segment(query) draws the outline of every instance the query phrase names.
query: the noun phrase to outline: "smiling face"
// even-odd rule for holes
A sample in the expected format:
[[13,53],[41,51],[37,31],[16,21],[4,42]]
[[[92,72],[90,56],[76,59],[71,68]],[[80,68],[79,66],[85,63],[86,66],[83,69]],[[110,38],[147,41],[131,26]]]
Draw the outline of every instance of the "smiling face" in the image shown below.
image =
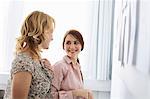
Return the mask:
[[73,35],[69,34],[68,34],[65,39],[64,44],[64,49],[69,57],[75,59],[79,56],[78,55],[81,51],[82,45],[81,44]]

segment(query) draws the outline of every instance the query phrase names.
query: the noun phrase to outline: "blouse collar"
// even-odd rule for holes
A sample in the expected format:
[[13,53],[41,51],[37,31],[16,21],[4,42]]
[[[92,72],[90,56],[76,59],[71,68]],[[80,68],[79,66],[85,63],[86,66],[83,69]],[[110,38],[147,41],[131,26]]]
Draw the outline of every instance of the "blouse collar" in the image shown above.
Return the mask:
[[[72,62],[70,58],[66,55],[66,56],[63,57],[63,58],[67,64],[72,64]],[[77,65],[79,66],[80,69],[80,65],[77,61]],[[74,65],[73,68],[75,68]]]

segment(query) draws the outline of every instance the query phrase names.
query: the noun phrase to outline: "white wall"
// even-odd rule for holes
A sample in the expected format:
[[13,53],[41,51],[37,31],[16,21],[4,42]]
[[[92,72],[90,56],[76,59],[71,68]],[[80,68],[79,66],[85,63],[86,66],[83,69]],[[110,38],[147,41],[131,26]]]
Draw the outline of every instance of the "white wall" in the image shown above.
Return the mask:
[[140,9],[139,14],[140,12],[139,23],[139,33],[138,44],[137,49],[138,47],[137,54],[137,66],[138,64],[137,69],[138,69],[145,74],[146,74],[150,73],[150,26],[149,28],[150,24],[150,13],[148,13],[150,8],[150,1],[146,0],[142,1],[142,0],[140,2]]
[[[149,76],[150,70],[150,61],[149,63],[150,57],[150,43],[150,27],[149,29],[150,23],[150,14],[148,13],[150,8],[150,1],[144,1],[140,0],[139,11],[138,10],[139,15],[140,16],[136,16],[137,19],[139,17],[139,20],[137,21],[138,31],[137,29],[138,34],[137,41],[137,52],[135,60],[136,60],[136,65],[126,65],[123,67],[121,67],[121,63],[118,60],[118,50],[119,42],[117,37],[120,35],[115,32],[114,37],[114,41],[113,64],[113,69],[112,80],[111,95],[111,99],[150,99],[150,96],[148,95],[150,92],[150,74]],[[115,15],[117,16],[117,12]],[[116,11],[118,11],[117,9]]]

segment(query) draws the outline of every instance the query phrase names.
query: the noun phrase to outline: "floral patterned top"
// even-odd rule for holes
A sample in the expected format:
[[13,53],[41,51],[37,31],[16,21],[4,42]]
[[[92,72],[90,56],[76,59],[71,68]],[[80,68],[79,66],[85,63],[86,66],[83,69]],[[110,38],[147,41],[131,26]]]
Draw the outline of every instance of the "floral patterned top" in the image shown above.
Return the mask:
[[24,53],[19,53],[15,58],[12,63],[12,66],[10,78],[8,81],[8,83],[7,87],[5,91],[4,99],[11,99],[11,87],[13,75],[18,72],[25,71],[30,72],[32,75],[32,79],[29,92],[28,97],[28,99],[52,99],[51,94],[51,85],[52,81],[51,83],[53,77],[53,73],[45,67],[43,63],[38,61],[34,61],[31,57]]

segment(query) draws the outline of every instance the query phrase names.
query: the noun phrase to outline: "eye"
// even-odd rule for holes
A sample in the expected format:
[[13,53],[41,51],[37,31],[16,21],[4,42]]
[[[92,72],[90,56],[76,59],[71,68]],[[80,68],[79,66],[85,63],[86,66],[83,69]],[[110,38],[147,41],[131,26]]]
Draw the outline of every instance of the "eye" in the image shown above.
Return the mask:
[[71,41],[68,41],[64,44],[70,45],[71,43]]
[[75,46],[76,45],[80,44],[80,42],[78,41],[74,41]]

